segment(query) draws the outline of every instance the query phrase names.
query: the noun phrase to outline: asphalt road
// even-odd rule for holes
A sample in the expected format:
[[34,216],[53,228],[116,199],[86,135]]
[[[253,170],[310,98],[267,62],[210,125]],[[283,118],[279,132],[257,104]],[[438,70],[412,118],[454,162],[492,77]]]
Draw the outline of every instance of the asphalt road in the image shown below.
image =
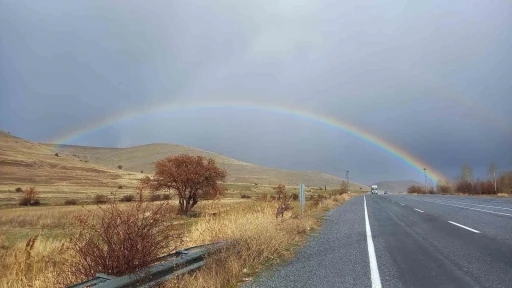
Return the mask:
[[374,195],[367,194],[353,199],[329,213],[323,227],[317,235],[313,236],[293,260],[262,274],[244,287],[458,287],[512,287],[512,199],[452,196]]

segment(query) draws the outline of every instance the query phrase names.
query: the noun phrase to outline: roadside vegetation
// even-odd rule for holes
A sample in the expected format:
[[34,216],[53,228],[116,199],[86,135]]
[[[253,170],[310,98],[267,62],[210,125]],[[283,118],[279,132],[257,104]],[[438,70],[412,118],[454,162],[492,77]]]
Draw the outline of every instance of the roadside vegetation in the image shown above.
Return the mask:
[[507,197],[512,197],[512,171],[506,171],[499,173],[495,164],[491,163],[488,170],[488,179],[483,180],[479,179],[473,179],[473,173],[471,167],[468,165],[463,165],[461,169],[461,174],[456,182],[440,182],[435,187],[431,186],[425,187],[426,186],[415,185],[408,188],[407,192],[410,194],[453,194],[476,195],[491,195]]
[[[23,207],[4,209],[0,215],[0,267],[3,275],[0,279],[0,287],[59,287],[86,279],[97,273],[117,275],[133,272],[147,264],[149,260],[177,249],[224,240],[231,241],[225,252],[207,259],[207,265],[195,273],[171,280],[166,285],[173,287],[232,287],[241,281],[248,280],[265,266],[290,257],[310,233],[319,227],[323,213],[359,194],[346,192],[345,186],[327,191],[327,187],[308,188],[305,213],[301,213],[296,187],[277,186],[268,193],[253,193],[251,184],[232,186],[220,183],[226,176],[226,172],[218,168],[213,160],[185,155],[164,158],[157,162],[154,175],[142,178],[134,191],[128,192],[126,187],[119,188],[109,195],[97,194],[93,199],[94,205],[76,206],[79,202],[75,199],[69,199],[66,206]],[[235,187],[249,197],[226,199],[222,197]],[[116,193],[122,189],[125,195],[116,198]],[[30,195],[38,196],[35,187]]]

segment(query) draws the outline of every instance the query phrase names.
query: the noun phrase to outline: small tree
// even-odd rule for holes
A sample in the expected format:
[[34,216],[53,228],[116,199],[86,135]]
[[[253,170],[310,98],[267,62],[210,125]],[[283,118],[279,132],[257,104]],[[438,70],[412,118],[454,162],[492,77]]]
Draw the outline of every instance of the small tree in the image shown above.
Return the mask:
[[218,194],[222,189],[218,183],[220,181],[224,181],[227,176],[227,171],[216,166],[214,159],[210,158],[206,159],[201,156],[194,156],[182,154],[177,156],[170,156],[155,163],[155,171],[153,179],[153,190],[157,191],[162,189],[175,190],[179,199],[180,213],[189,215],[190,210],[199,202],[199,196],[209,194]]
[[284,184],[279,184],[279,185],[273,188],[276,194],[278,202],[279,201],[280,201],[282,197],[285,197],[286,195],[286,188]]

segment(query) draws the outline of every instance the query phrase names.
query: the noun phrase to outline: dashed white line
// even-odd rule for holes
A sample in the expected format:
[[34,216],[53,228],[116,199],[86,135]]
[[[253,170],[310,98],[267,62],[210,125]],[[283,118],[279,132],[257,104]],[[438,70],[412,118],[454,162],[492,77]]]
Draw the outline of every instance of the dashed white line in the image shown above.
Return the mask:
[[460,224],[456,223],[457,222],[447,221],[450,223],[460,227],[476,233],[481,233],[480,231],[476,230]]
[[433,203],[450,206],[473,210],[478,211],[501,215],[507,216],[511,216],[512,218],[512,214],[498,212],[475,208],[462,206],[450,204],[444,202],[432,201],[423,200],[411,198],[411,199],[421,201]]
[[414,208],[414,210],[418,211],[419,212],[423,213],[424,211]]
[[492,208],[508,210],[512,210],[512,208],[501,207],[495,206],[485,205],[477,204],[462,202],[457,201],[445,200],[436,199],[436,200],[441,201],[448,203],[454,203],[468,205],[479,206],[483,207]]
[[403,206],[405,205],[402,203],[398,203]]
[[367,208],[365,196],[364,197],[365,220],[366,228],[367,243],[368,249],[369,259],[371,276],[372,288],[381,288],[382,286],[380,279],[380,276],[378,268],[374,245],[372,237],[371,230],[368,218]]

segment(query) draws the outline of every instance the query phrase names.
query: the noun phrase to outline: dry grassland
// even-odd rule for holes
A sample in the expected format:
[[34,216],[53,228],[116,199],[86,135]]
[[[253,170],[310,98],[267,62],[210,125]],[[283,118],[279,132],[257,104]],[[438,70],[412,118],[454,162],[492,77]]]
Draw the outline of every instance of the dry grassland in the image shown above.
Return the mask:
[[[170,287],[234,287],[242,280],[253,275],[267,265],[293,256],[294,249],[302,244],[308,234],[320,226],[323,213],[357,194],[353,193],[339,196],[333,196],[323,200],[315,199],[307,203],[306,214],[299,213],[298,202],[293,202],[294,208],[281,219],[276,219],[275,215],[277,203],[257,200],[205,201],[197,206],[196,211],[201,211],[200,218],[187,218],[169,215],[176,223],[180,223],[185,234],[183,248],[226,239],[232,243],[226,251],[218,256],[210,258],[207,265],[196,273],[182,277],[166,284]],[[69,236],[77,231],[72,217],[98,209],[91,205],[85,208],[77,207],[36,207],[9,209],[4,209],[0,215],[0,268],[3,272],[0,281],[0,287],[55,287],[58,279],[67,279],[78,281],[70,275],[63,275],[55,263],[59,249]]]

